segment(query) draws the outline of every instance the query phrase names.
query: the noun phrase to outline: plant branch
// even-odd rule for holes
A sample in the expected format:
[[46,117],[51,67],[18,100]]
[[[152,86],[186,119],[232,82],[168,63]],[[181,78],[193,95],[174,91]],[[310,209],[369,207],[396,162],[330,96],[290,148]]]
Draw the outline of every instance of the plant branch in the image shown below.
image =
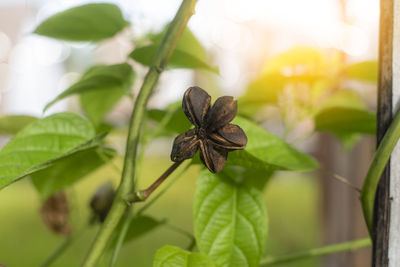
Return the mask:
[[355,240],[326,246],[312,249],[300,252],[274,257],[270,256],[262,260],[261,261],[259,266],[262,267],[280,263],[284,263],[301,259],[312,257],[320,256],[337,253],[339,252],[356,250],[361,248],[370,246],[371,242],[370,238],[365,238],[363,239]]
[[157,180],[146,189],[144,190],[138,191],[134,193],[127,194],[124,199],[127,203],[131,204],[131,203],[144,201],[162,184],[169,176],[183,161],[178,161],[180,162],[174,162]]
[[189,167],[192,164],[190,163],[186,165],[185,165],[183,169],[166,185],[163,189],[159,191],[157,195],[150,200],[145,203],[137,212],[137,215],[140,215],[146,210],[164,194],[186,171]]
[[170,24],[154,57],[151,65],[144,79],[142,86],[135,102],[134,109],[131,116],[125,154],[123,170],[119,187],[111,209],[107,217],[95,239],[89,252],[82,266],[85,267],[91,267],[95,266],[99,258],[103,252],[113,232],[116,228],[127,207],[126,203],[122,197],[130,192],[134,192],[134,182],[136,163],[136,158],[140,132],[148,100],[151,95],[161,73],[166,66],[181,35],[186,26],[188,21],[194,12],[194,8],[197,0],[183,0],[181,6]]
[[380,179],[384,169],[397,142],[400,137],[400,112],[398,111],[395,116],[392,122],[379,145],[372,162],[370,166],[366,177],[363,186],[361,194],[361,199],[364,216],[370,235],[372,232],[372,224],[374,201],[377,188]]
[[124,241],[129,228],[129,226],[133,217],[133,211],[132,213],[130,208],[126,209],[126,213],[124,218],[121,223],[122,223],[121,231],[117,233],[117,239],[115,247],[113,251],[109,266],[112,267],[114,266],[117,260],[119,253]]

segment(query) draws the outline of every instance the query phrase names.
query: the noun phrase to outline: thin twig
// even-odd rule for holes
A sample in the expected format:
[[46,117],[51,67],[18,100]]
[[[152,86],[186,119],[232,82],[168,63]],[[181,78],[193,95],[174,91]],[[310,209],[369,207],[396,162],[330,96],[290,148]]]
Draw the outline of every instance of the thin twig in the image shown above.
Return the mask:
[[348,186],[359,193],[361,193],[361,189],[349,181],[348,179],[325,168],[321,168],[321,170],[325,171],[326,173],[330,175],[335,179],[344,184]]
[[356,250],[365,247],[371,246],[371,242],[370,238],[366,238],[357,240],[334,244],[322,247],[312,249],[300,252],[275,257],[271,256],[264,259],[260,261],[260,267],[268,266],[280,263],[284,263],[306,258],[320,256],[337,253],[339,252]]
[[182,33],[186,26],[189,19],[194,13],[194,8],[197,0],[183,0],[181,6],[170,24],[154,57],[151,65],[145,77],[139,93],[136,99],[130,122],[128,135],[126,145],[123,170],[119,187],[111,209],[106,219],[96,237],[82,266],[85,267],[94,267],[107,245],[113,232],[119,223],[128,205],[123,201],[123,197],[130,192],[135,192],[134,184],[135,185],[134,179],[135,175],[137,151],[143,120],[145,114],[147,103],[162,71],[166,66]]
[[122,221],[122,225],[121,229],[117,234],[117,241],[114,249],[112,255],[109,266],[112,267],[114,266],[117,260],[120,250],[121,249],[127,233],[129,228],[130,223],[133,217],[133,212],[131,212],[131,209],[126,209],[126,213],[124,218]]
[[145,203],[137,212],[137,215],[140,215],[158,200],[174,183],[184,174],[189,167],[190,167],[191,163],[186,164],[183,169],[166,185],[163,189],[158,192],[158,194]]
[[178,168],[183,161],[178,161],[180,162],[174,162],[157,180],[146,189],[137,192],[130,196],[134,197],[130,200],[128,196],[125,200],[130,203],[142,201],[146,200],[169,176],[176,168]]

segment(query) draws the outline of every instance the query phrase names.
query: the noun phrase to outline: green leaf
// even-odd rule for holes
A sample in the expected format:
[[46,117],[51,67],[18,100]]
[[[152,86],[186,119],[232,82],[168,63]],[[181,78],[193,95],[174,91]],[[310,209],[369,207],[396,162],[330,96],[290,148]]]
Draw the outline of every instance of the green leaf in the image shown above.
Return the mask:
[[[88,94],[81,100],[83,103],[83,107],[93,121],[98,124],[101,119],[120,99],[123,95],[128,93],[135,77],[135,75],[130,65],[126,63],[121,64],[111,65],[98,65],[91,68],[87,71],[85,73],[79,81],[61,93],[56,98],[46,105],[44,111],[58,101],[74,94]],[[97,97],[96,94],[100,94]]]
[[109,89],[93,91],[84,93],[81,94],[80,98],[80,102],[83,109],[90,120],[97,128],[101,123],[104,117],[127,93],[126,89],[120,88],[109,88]]
[[185,251],[180,248],[172,246],[165,246],[158,250],[154,258],[153,267],[206,267],[204,266],[211,267],[215,267],[214,263],[204,254],[189,252]]
[[[214,72],[218,74],[219,72],[218,68],[210,66],[208,62],[205,50],[190,30],[186,28],[183,33],[171,57],[168,62],[167,68],[171,69],[178,68],[202,69]],[[164,35],[166,28],[162,32],[156,35],[151,38],[152,44],[147,46],[139,47],[132,51],[129,57],[142,64],[146,66],[150,66],[153,58]]]
[[254,187],[261,191],[265,188],[270,179],[275,172],[274,168],[267,170],[266,169],[246,168],[239,166],[232,166],[228,164],[224,167],[223,171],[227,176],[237,183],[242,183],[248,186]]
[[[195,56],[181,50],[175,49],[168,63],[167,68],[170,69],[184,68],[193,69],[203,69],[208,70],[214,72],[218,74],[219,73],[218,68],[212,67],[205,62]],[[150,66],[154,55],[158,48],[158,45],[151,45],[147,46],[141,47],[135,49],[129,56],[136,61],[146,66]]]
[[197,181],[197,186],[194,203],[194,229],[197,246],[201,252],[206,254],[215,262],[217,266],[228,266],[232,267],[237,266],[257,266],[264,250],[267,233],[267,217],[261,192],[253,187],[249,187],[234,182],[225,176],[224,172],[217,175],[210,173],[207,169],[200,174],[200,176]]
[[[176,49],[186,52],[193,55],[196,55],[200,58],[204,58],[205,59],[207,54],[206,51],[202,45],[197,39],[190,29],[186,27],[183,32],[176,46]],[[153,34],[150,38],[153,44],[161,44],[161,43],[168,28],[170,24],[168,23],[164,28],[162,31],[157,34]]]
[[139,216],[134,217],[131,221],[128,229],[126,234],[124,242],[128,242],[133,240],[153,230],[159,226],[163,225],[166,221],[160,221],[148,216],[143,215],[139,215]]
[[176,135],[184,132],[193,127],[185,115],[182,109],[181,105],[181,101],[169,105],[165,110],[160,110],[156,109],[148,110],[147,115],[149,118],[159,123],[159,127],[157,131],[156,136],[176,136]]
[[59,39],[73,41],[91,41],[96,42],[113,36],[124,28],[130,24],[123,17],[120,9],[115,4],[101,3],[93,3],[72,8],[56,14],[47,19],[38,26],[34,32],[37,34]]
[[[136,215],[129,222],[128,228],[123,241],[124,244],[132,241],[144,235],[162,225],[165,224],[166,220],[157,220],[152,217],[144,215]],[[109,250],[113,250],[115,249],[122,230],[122,228],[128,218],[124,217],[119,223],[115,231],[116,234],[112,238],[108,247]]]
[[366,110],[354,108],[340,107],[331,107],[323,110],[316,115],[315,120],[315,127],[317,131],[328,131],[340,136],[341,135],[360,133],[363,134],[375,134],[376,130],[376,115]]
[[56,161],[49,167],[31,174],[31,179],[34,185],[44,199],[45,198],[62,189],[76,182],[98,168],[111,160],[115,156],[115,152],[109,149],[94,147],[80,151]]
[[376,83],[378,79],[378,62],[376,61],[367,61],[363,62],[360,62],[346,67],[345,72],[345,76],[351,79],[355,79],[367,82]]
[[267,171],[275,170],[279,169],[284,170],[311,170],[318,167],[318,163],[311,157],[304,153],[299,151],[277,136],[272,134],[256,124],[248,120],[237,116],[233,123],[239,125],[244,131],[248,137],[248,141],[245,150],[238,150],[229,153],[227,164],[230,165],[234,165],[252,169],[263,169]]
[[0,117],[0,133],[8,134],[13,135],[15,134],[29,124],[38,119],[35,117],[30,116],[26,115],[10,115],[6,116]]
[[101,141],[101,137],[94,138],[95,131],[92,125],[85,119],[73,113],[58,113],[33,122],[16,134],[10,142],[6,144],[0,152],[0,189],[30,174],[50,166],[56,160],[76,152],[98,145]]

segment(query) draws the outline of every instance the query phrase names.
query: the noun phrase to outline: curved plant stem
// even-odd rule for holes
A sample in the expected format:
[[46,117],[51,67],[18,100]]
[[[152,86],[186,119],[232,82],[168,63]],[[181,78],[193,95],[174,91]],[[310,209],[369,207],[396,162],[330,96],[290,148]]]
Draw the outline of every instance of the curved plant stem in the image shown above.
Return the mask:
[[[122,226],[120,232],[118,233],[118,237],[117,242],[111,257],[110,264],[109,266],[112,267],[115,265],[119,252],[121,248],[129,227],[131,221],[133,217],[133,211],[132,213],[130,208],[126,209],[126,214],[121,221]],[[174,177],[168,185],[153,198],[142,207],[136,214],[139,216],[159,198],[177,181],[188,168],[191,164],[192,163],[189,163]],[[191,234],[190,238],[194,239],[194,238]],[[195,242],[192,239],[192,243]],[[187,235],[187,232],[184,233]]]
[[148,100],[151,95],[161,73],[166,66],[169,59],[182,33],[186,26],[188,21],[194,12],[194,8],[197,0],[183,0],[179,10],[170,24],[154,57],[151,65],[144,79],[142,86],[135,102],[134,110],[133,110],[130,122],[125,154],[123,170],[119,187],[111,209],[107,217],[95,239],[89,252],[82,266],[87,267],[91,267],[95,266],[99,258],[103,252],[113,232],[117,226],[127,207],[127,205],[123,199],[126,194],[134,191],[134,182],[137,151],[139,140],[140,131]]
[[371,242],[370,238],[365,238],[363,239],[355,240],[326,246],[312,249],[304,251],[286,255],[274,257],[268,257],[262,260],[261,261],[259,266],[269,266],[275,264],[288,262],[306,258],[326,255],[346,251],[350,251],[370,246]]
[[153,204],[170,188],[186,171],[189,167],[190,167],[191,163],[186,164],[183,169],[166,185],[162,190],[158,192],[158,194],[150,200],[148,201],[137,211],[137,215],[140,215],[146,210]]
[[133,217],[133,211],[132,213],[130,208],[126,209],[126,213],[125,218],[121,221],[122,225],[120,232],[117,235],[117,241],[114,249],[112,255],[109,266],[112,267],[114,266],[117,260],[120,250],[121,249],[126,235],[129,228],[130,223]]
[[380,178],[388,161],[393,150],[396,145],[398,140],[400,137],[400,112],[398,111],[395,116],[391,124],[378,147],[368,171],[367,175],[365,179],[361,193],[361,199],[364,216],[370,235],[372,232],[372,224],[374,201],[377,188]]
[[178,168],[183,161],[178,161],[180,162],[174,162],[157,180],[146,189],[132,193],[126,195],[124,199],[127,203],[131,204],[131,203],[144,201],[162,184],[169,176],[172,173]]

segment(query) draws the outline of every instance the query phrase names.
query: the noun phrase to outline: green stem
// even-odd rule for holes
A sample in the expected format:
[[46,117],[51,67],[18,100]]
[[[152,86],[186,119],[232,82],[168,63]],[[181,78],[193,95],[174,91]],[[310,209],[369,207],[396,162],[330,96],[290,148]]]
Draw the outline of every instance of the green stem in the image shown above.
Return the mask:
[[397,112],[391,124],[378,147],[368,171],[367,175],[365,179],[361,194],[361,199],[364,216],[370,235],[372,232],[372,225],[373,211],[375,195],[380,178],[388,161],[393,150],[396,145],[398,140],[400,137],[400,112]]
[[148,100],[151,95],[161,73],[166,66],[169,59],[182,33],[186,26],[188,21],[194,12],[194,8],[197,0],[183,0],[181,6],[170,24],[154,57],[151,65],[144,79],[142,86],[135,102],[134,110],[133,110],[130,122],[125,154],[123,170],[119,187],[111,209],[107,217],[95,239],[89,252],[82,266],[85,267],[91,267],[95,266],[99,258],[102,254],[113,232],[116,228],[127,207],[126,203],[123,199],[126,194],[134,191],[134,178],[135,174],[137,150],[139,141],[139,136]]
[[178,168],[183,161],[178,161],[180,162],[175,162],[152,184],[146,189],[144,190],[138,191],[134,193],[130,193],[126,195],[124,199],[127,203],[132,204],[130,203],[145,201],[169,176],[172,173]]
[[117,240],[115,247],[113,251],[109,266],[112,267],[114,266],[117,260],[120,250],[121,249],[126,235],[129,228],[130,223],[133,217],[133,211],[132,213],[130,208],[126,209],[126,214],[123,220],[122,221],[122,226],[120,232],[118,233]]
[[137,211],[137,215],[140,215],[158,200],[174,183],[184,174],[191,164],[192,163],[188,163],[171,181],[161,190],[159,192],[156,196],[152,198],[148,201],[146,201],[144,205]]
[[370,238],[365,238],[363,239],[355,240],[326,246],[312,249],[305,251],[274,257],[268,257],[260,261],[260,267],[274,265],[272,264],[284,263],[301,259],[312,257],[320,256],[337,253],[339,252],[356,250],[361,248],[370,246],[371,242]]

